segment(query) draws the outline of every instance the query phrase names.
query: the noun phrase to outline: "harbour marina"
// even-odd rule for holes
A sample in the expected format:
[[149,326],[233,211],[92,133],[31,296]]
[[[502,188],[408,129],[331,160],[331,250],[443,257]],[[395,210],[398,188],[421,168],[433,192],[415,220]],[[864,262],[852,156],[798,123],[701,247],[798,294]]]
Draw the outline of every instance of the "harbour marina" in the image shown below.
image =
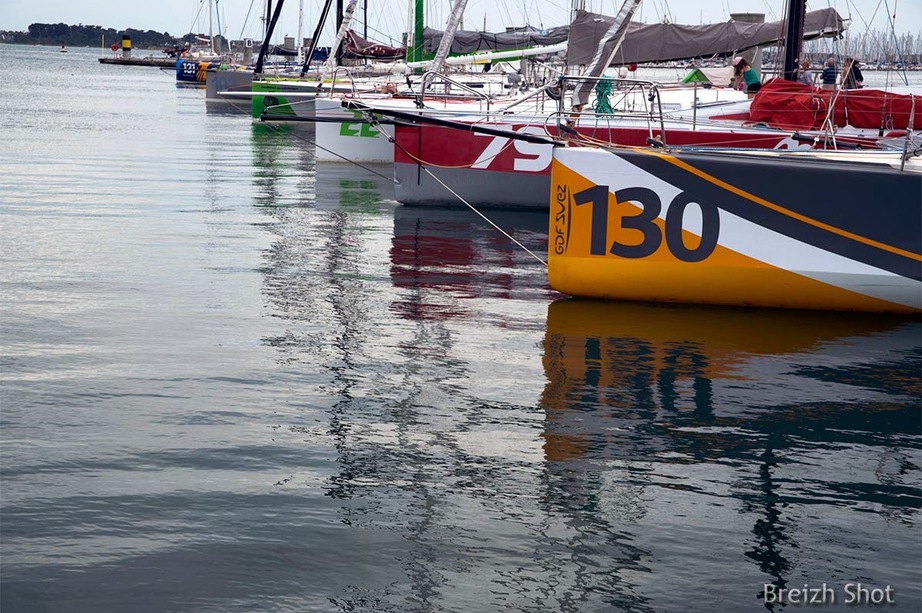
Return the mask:
[[[823,610],[846,611],[844,585],[892,591],[893,611],[917,611],[922,600],[918,577],[920,328],[918,315],[569,299],[548,284],[550,189],[546,209],[500,210],[400,205],[389,164],[320,163],[314,145],[318,126],[253,121],[249,107],[215,109],[200,88],[177,88],[172,72],[100,66],[92,50],[9,46],[5,58],[19,80],[0,101],[5,124],[0,195],[2,216],[2,462],[0,609],[302,611],[682,610],[762,610],[773,589],[830,586],[838,597]],[[670,165],[663,150],[651,148],[642,160]]]

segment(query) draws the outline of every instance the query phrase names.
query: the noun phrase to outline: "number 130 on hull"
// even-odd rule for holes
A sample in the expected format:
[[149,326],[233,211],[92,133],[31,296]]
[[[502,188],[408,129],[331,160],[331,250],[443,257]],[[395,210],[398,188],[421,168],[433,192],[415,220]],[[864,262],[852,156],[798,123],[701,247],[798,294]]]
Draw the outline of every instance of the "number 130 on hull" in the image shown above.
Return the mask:
[[903,162],[892,152],[833,154],[817,152],[656,152],[648,150],[609,150],[573,147],[555,149],[552,167],[548,244],[549,285],[557,291],[574,296],[627,300],[854,311],[915,313],[922,309],[922,235],[922,160]]

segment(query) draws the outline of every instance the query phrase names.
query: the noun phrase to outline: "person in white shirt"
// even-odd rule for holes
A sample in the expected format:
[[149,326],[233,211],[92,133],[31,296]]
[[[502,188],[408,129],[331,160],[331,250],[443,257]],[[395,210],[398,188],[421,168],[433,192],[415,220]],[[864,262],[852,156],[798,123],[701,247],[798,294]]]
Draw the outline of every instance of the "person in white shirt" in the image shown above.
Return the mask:
[[801,69],[798,81],[805,84],[813,86],[814,82],[814,77],[813,73],[810,69],[810,65],[808,61],[803,61],[801,65]]

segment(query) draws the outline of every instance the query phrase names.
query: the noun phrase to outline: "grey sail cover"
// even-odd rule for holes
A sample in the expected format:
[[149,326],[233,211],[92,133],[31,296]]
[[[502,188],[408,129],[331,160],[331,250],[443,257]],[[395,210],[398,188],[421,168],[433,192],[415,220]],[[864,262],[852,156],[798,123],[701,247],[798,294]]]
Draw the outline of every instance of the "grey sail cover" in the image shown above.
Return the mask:
[[[773,44],[784,38],[784,21],[778,21],[759,24],[730,21],[723,23],[706,25],[652,24],[632,23],[620,47],[611,61],[611,65],[621,65],[678,60],[736,53],[745,49]],[[615,19],[611,17],[578,10],[570,29],[568,44],[567,63],[572,66],[587,65],[591,62],[603,37]],[[848,26],[832,7],[806,13],[803,39],[840,36]]]
[[[472,53],[482,51],[498,51],[522,49],[539,46],[552,45],[567,42],[570,26],[561,26],[545,30],[538,30],[528,27],[516,29],[511,29],[501,33],[493,33],[473,31],[456,31],[449,52],[452,55]],[[439,47],[443,36],[443,31],[435,30],[426,26],[423,36],[424,40],[423,45],[425,51],[429,53],[435,53]]]

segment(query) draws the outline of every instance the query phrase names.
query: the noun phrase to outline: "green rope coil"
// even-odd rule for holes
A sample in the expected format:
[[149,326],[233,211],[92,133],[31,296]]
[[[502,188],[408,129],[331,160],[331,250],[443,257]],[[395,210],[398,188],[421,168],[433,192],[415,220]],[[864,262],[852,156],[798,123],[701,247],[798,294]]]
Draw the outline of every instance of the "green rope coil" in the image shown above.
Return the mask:
[[597,84],[595,88],[596,100],[593,108],[596,114],[614,114],[614,110],[610,102],[610,98],[612,90],[612,81],[609,79],[602,79]]

